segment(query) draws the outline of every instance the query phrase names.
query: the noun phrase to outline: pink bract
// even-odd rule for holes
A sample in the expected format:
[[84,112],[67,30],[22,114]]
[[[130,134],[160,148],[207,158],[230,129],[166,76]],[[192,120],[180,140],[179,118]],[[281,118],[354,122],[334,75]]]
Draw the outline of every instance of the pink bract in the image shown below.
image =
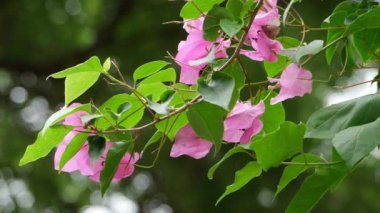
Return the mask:
[[[86,176],[90,176],[91,179],[95,181],[99,181],[99,176],[101,171],[104,167],[104,164],[107,153],[113,142],[106,142],[106,147],[100,158],[95,162],[94,167],[91,163],[89,152],[89,145],[87,141],[86,141],[81,148],[66,164],[61,171],[70,172],[79,171],[82,175]],[[64,151],[73,138],[77,135],[79,131],[83,130],[83,125],[81,118],[81,116],[89,114],[83,111],[79,111],[65,118],[63,122],[64,125],[76,126],[73,131],[69,132],[64,139],[62,143],[58,145],[55,155],[54,160],[54,166],[56,170],[59,170],[59,162],[61,158]],[[130,176],[134,170],[134,166],[135,162],[139,159],[139,153],[134,153],[132,159],[130,154],[126,153],[123,157],[113,178],[113,182],[117,182],[124,178]],[[70,106],[77,106],[80,104],[73,104]]]
[[249,143],[252,136],[256,135],[262,130],[263,124],[259,117],[265,112],[265,106],[263,101],[260,101],[256,106],[252,105],[249,103],[244,103],[238,102],[234,108],[231,112],[226,118],[224,122],[224,131],[223,140],[233,143]]
[[215,43],[208,41],[204,40],[202,27],[203,25],[204,17],[197,18],[199,19],[189,21],[185,21],[184,27],[188,34],[186,41],[181,41],[178,46],[178,52],[175,58],[176,61],[181,68],[180,78],[180,82],[187,84],[196,84],[199,77],[200,71],[208,64],[203,64],[196,66],[191,66],[188,61],[197,60],[206,57],[211,49],[212,45],[216,45],[215,48],[215,58],[224,58],[228,57],[226,50],[226,48],[230,46],[230,40],[223,40],[222,38],[218,38]]
[[212,143],[206,140],[199,138],[194,131],[190,125],[186,125],[181,129],[178,132],[175,138],[175,141],[172,147],[170,154],[171,157],[178,157],[182,155],[187,155],[193,158],[198,159],[202,158],[206,156],[210,150],[212,146]]
[[302,96],[308,93],[310,94],[312,90],[312,76],[311,72],[302,68],[296,64],[291,64],[281,73],[280,79],[268,78],[270,82],[275,83],[280,87],[280,91],[278,95],[270,100],[272,105],[297,96]]

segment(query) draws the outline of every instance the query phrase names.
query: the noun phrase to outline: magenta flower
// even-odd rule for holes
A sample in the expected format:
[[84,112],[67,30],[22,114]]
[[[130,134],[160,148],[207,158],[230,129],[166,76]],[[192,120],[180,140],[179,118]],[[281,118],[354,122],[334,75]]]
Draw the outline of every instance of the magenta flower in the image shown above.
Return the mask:
[[249,143],[252,137],[257,134],[263,129],[263,124],[259,117],[265,112],[265,106],[263,101],[261,101],[255,106],[248,103],[244,103],[238,102],[235,106],[233,110],[229,114],[224,121],[224,131],[223,140],[232,143]]
[[277,56],[283,48],[280,42],[275,40],[274,39],[279,32],[280,20],[279,21],[280,16],[278,12],[277,4],[277,0],[269,0],[265,1],[264,5],[255,18],[248,32],[246,44],[251,46],[255,50],[241,50],[240,53],[254,60],[259,61],[266,60],[272,62],[277,61]]
[[270,100],[272,105],[297,96],[302,96],[308,93],[310,94],[312,90],[312,76],[311,72],[302,68],[296,64],[291,64],[281,73],[280,79],[268,78],[269,81],[273,83],[276,82],[278,87],[280,87],[280,91],[278,95]]
[[212,143],[206,140],[199,138],[194,131],[190,125],[186,125],[181,129],[178,132],[175,138],[175,141],[172,147],[170,154],[171,157],[178,157],[182,155],[187,155],[193,158],[198,159],[202,158],[206,156],[210,150],[212,146]]
[[[79,171],[82,175],[86,176],[90,176],[91,179],[95,181],[99,181],[99,177],[100,171],[104,168],[104,164],[107,153],[113,142],[106,142],[106,147],[100,158],[96,161],[94,167],[91,163],[89,152],[89,145],[87,141],[86,141],[81,148],[66,164],[61,171],[70,172]],[[89,114],[86,112],[80,111],[69,116],[64,119],[63,124],[73,126],[75,126],[74,130],[68,133],[61,144],[58,145],[55,155],[54,160],[54,165],[56,170],[59,170],[59,162],[63,153],[67,146],[79,131],[83,130],[83,125],[81,118],[81,116]],[[113,178],[113,181],[117,182],[124,178],[129,176],[134,172],[134,166],[135,162],[139,159],[139,153],[134,153],[133,157],[127,152],[123,157]],[[71,106],[76,106],[79,104],[74,104]]]
[[226,50],[226,48],[230,46],[230,40],[223,40],[222,38],[218,38],[215,44],[213,42],[207,41],[203,39],[203,32],[202,28],[204,19],[204,17],[197,18],[199,19],[189,21],[185,21],[184,27],[188,34],[186,41],[181,41],[178,46],[178,52],[175,59],[181,68],[180,78],[180,82],[188,84],[196,84],[199,77],[200,71],[208,64],[206,63],[195,66],[191,66],[188,62],[204,58],[208,55],[210,51],[212,46],[215,45],[215,58],[224,58],[228,57]]

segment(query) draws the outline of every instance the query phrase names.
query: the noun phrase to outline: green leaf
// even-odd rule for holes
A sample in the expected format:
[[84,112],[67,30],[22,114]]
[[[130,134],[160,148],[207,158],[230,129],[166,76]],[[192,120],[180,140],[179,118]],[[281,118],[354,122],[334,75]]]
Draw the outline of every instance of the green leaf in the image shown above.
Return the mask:
[[304,46],[295,48],[291,48],[285,49],[281,51],[281,55],[287,56],[288,57],[295,63],[299,64],[302,57],[309,55],[314,55],[320,52],[323,48],[323,40],[315,40]]
[[353,39],[354,46],[355,46],[363,62],[366,63],[373,56],[374,56],[375,51],[380,48],[380,29],[367,29],[369,30],[365,30],[355,33]]
[[161,96],[164,92],[168,91],[168,86],[164,85],[162,82],[155,82],[157,83],[143,84],[139,84],[138,88],[137,86],[137,91],[141,94],[146,97],[151,96],[152,100],[157,102],[158,101],[159,101]]
[[231,148],[222,158],[221,160],[220,160],[214,165],[210,168],[207,174],[208,177],[211,181],[213,178],[213,174],[214,174],[216,170],[222,163],[233,155],[237,153],[240,153],[245,152],[245,149],[240,146],[238,146]]
[[216,203],[216,205],[225,197],[230,194],[239,190],[254,178],[260,176],[262,172],[260,165],[255,162],[249,162],[240,170],[235,173],[235,178],[234,183],[228,186],[223,194],[218,200]]
[[244,26],[244,22],[242,20],[235,18],[233,19],[224,19],[220,20],[220,26],[223,31],[229,36],[232,37],[238,33],[242,28]]
[[216,72],[208,83],[206,83],[204,78],[200,78],[198,81],[198,89],[199,93],[203,96],[204,100],[208,102],[219,106],[229,111],[229,108],[232,97],[234,91],[235,83],[234,79],[230,76],[222,72]]
[[175,92],[171,91],[170,91],[171,93],[169,97],[165,100],[160,103],[157,103],[148,99],[148,107],[154,111],[155,112],[159,114],[165,115],[169,113],[168,109],[171,101],[173,100]]
[[245,86],[245,77],[242,70],[239,69],[241,69],[237,61],[235,61],[233,62],[222,71],[227,74],[233,78],[235,83],[234,91],[233,92],[229,106],[229,108],[232,108],[239,99],[240,97],[240,92]]
[[[264,61],[264,67],[266,72],[269,77],[273,77],[282,72],[291,62],[287,57],[280,55],[278,55],[278,60],[274,62]],[[280,41],[284,48],[294,48],[299,46],[301,44],[300,43],[297,39],[290,37],[278,37],[277,40]]]
[[75,74],[82,73],[90,72],[99,73],[103,72],[103,67],[100,62],[99,58],[95,56],[92,57],[86,61],[73,67],[71,67],[62,71],[55,73],[49,76],[49,77],[58,78],[64,78],[71,75]]
[[112,64],[111,59],[108,57],[103,64],[102,68],[103,66],[103,72],[107,73],[110,69]]
[[128,141],[123,141],[113,142],[112,145],[109,150],[106,157],[104,167],[100,174],[100,186],[102,195],[104,195],[110,184],[118,168],[120,162],[123,157],[130,147],[133,146],[132,139]]
[[66,117],[80,111],[90,112],[91,108],[91,105],[89,104],[82,104],[84,105],[74,106],[70,106],[68,107],[66,106],[62,108],[61,109],[50,116],[45,123],[44,126],[41,131],[41,135],[44,136],[47,129],[61,121]]
[[380,20],[380,7],[375,7],[375,8],[361,15],[357,18],[350,24],[345,32],[345,35],[351,34],[357,32],[367,29],[371,29],[380,28],[380,22],[374,20]]
[[229,11],[224,8],[217,5],[213,5],[215,6],[209,12],[207,17],[206,15],[203,26],[203,30],[204,34],[203,35],[204,39],[210,41],[214,41],[219,37],[220,21],[224,19],[227,19],[234,20],[233,16]]
[[[178,131],[187,124],[189,123],[187,116],[185,112],[183,112],[179,114],[171,117],[170,118],[163,121],[159,122],[155,125],[156,128],[163,133],[165,133],[171,141],[173,141]],[[166,124],[167,121],[167,129],[165,128]],[[169,129],[170,127],[170,131]]]
[[192,105],[189,108],[187,114],[188,119],[192,127],[199,137],[211,141],[215,146],[216,150],[219,150],[222,142],[223,133],[224,129],[223,122],[226,115],[226,111],[217,106],[206,102],[200,102],[200,103]]
[[149,84],[161,82],[170,82],[175,83],[176,79],[176,72],[173,68],[169,68],[164,70],[163,70],[153,74],[140,82],[140,85],[145,84]]
[[226,9],[230,12],[236,17],[239,17],[244,18],[241,15],[242,9],[243,11],[243,6],[244,6],[242,1],[238,0],[228,0],[226,4]]
[[94,165],[97,160],[98,160],[105,150],[106,142],[105,138],[100,136],[94,135],[96,136],[90,136],[87,138],[89,146],[89,154],[91,162],[91,165]]
[[94,114],[92,115],[85,115],[81,116],[81,119],[82,123],[86,124],[91,121],[98,118],[102,117],[105,115],[98,114]]
[[[329,44],[340,37],[344,34],[345,28],[344,21],[347,15],[347,11],[337,11],[339,12],[335,12],[324,21],[321,26],[324,28],[331,28],[331,29],[327,31],[326,45],[327,44]],[[338,46],[338,44],[335,44],[326,49],[325,54],[327,62],[330,66],[333,56],[334,56]],[[341,29],[339,28],[344,27]]]
[[62,170],[68,161],[77,154],[77,152],[81,149],[83,145],[86,141],[88,137],[89,133],[78,132],[67,145],[64,151],[61,156],[60,160],[59,161],[59,170]]
[[312,114],[309,119],[307,123],[307,132],[305,136],[307,138],[328,139],[332,138],[339,132],[347,128],[352,126],[356,126],[372,122],[376,120],[380,115],[380,94],[372,94],[337,104],[326,107],[319,110]]
[[142,157],[148,147],[158,142],[164,135],[161,131],[157,130],[148,141],[144,146],[143,151],[142,149],[140,156],[141,154],[141,158]]
[[306,164],[304,165],[290,165],[286,166],[281,177],[281,178],[277,187],[276,196],[292,181],[298,177],[301,174],[306,171],[310,167],[306,165],[308,163],[316,163],[320,162],[320,158],[318,156],[311,154],[300,154],[293,158],[291,162],[298,163],[304,163]]
[[142,65],[135,70],[133,74],[133,78],[135,82],[140,79],[147,77],[156,73],[162,69],[169,64],[171,64],[165,61],[157,60],[159,61],[153,61]]
[[72,127],[64,126],[54,126],[47,129],[44,135],[40,132],[34,144],[28,146],[21,160],[20,161],[19,165],[22,166],[46,156],[52,149],[62,142],[64,138],[72,129]]
[[251,144],[252,148],[255,150],[258,163],[262,166],[262,168],[266,171],[271,167],[275,167],[281,164],[285,160],[289,158],[298,153],[302,152],[303,146],[303,138],[305,130],[305,124],[300,124],[296,125],[296,124],[286,121],[280,127],[277,131],[267,134],[261,140],[255,141]]
[[99,72],[79,72],[81,73],[72,74],[67,76],[65,80],[65,103],[66,107],[68,105],[74,100],[80,96],[87,91],[90,87],[94,85],[98,79],[101,73]]
[[222,3],[225,0],[206,0],[208,1],[202,0],[194,0],[187,2],[182,8],[180,12],[180,16],[185,19],[195,19],[199,17],[203,13],[205,13],[209,11],[213,8],[214,5]]
[[360,160],[366,156],[380,144],[379,137],[380,139],[380,118],[379,118],[373,122],[365,124],[359,126],[355,126],[345,129],[340,132],[333,138],[332,142],[336,150],[339,154],[345,161],[347,166],[351,168],[355,166]]
[[326,193],[330,190],[334,188],[337,184],[341,182],[347,174],[347,171],[344,164],[340,164],[327,167],[318,168],[314,174],[306,178],[304,182],[301,186],[299,190],[293,198],[288,207],[286,211],[288,213],[300,213],[309,212],[313,207],[322,197]]
[[131,108],[120,116],[118,119],[118,126],[119,125],[126,128],[130,128],[134,126],[141,120],[144,113],[144,106],[136,97],[125,94],[120,94],[113,96],[109,99],[102,105],[99,108],[100,112],[104,113],[104,117],[97,119],[96,123],[96,127],[101,130],[104,130],[112,126],[117,124],[117,123],[113,118],[109,111],[110,110],[116,113],[119,107],[123,104],[127,102],[131,104]]
[[285,120],[285,110],[281,102],[274,105],[270,104],[270,99],[273,97],[277,96],[277,93],[272,91],[268,95],[269,91],[265,91],[261,93],[262,100],[266,97],[268,97],[264,100],[265,106],[265,111],[263,115],[261,116],[261,120],[263,123],[263,132],[267,134],[272,132],[278,129],[280,126]]

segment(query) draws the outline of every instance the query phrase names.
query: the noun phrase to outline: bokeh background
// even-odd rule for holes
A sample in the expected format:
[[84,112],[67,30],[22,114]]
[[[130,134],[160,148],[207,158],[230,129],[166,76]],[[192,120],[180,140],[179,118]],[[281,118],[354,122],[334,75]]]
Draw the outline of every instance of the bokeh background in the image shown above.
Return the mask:
[[[57,173],[53,167],[52,154],[30,165],[19,167],[18,163],[27,145],[33,143],[37,132],[42,126],[49,115],[63,105],[63,80],[45,80],[48,75],[81,62],[93,55],[97,55],[103,60],[109,56],[116,60],[125,76],[129,78],[134,69],[141,64],[153,60],[164,59],[167,50],[174,55],[179,41],[187,36],[179,24],[162,24],[169,21],[180,20],[179,11],[185,1],[148,0],[0,0],[0,212],[34,212],[53,213],[57,212],[116,213],[150,212],[155,213],[190,212],[283,212],[293,195],[301,184],[300,180],[293,182],[287,190],[274,199],[273,195],[283,168],[275,169],[254,180],[243,189],[226,198],[219,206],[215,207],[214,203],[234,177],[234,172],[242,167],[247,160],[244,156],[235,156],[225,163],[217,172],[213,181],[207,179],[206,174],[209,168],[221,157],[224,150],[217,157],[211,156],[201,160],[195,160],[185,157],[171,159],[168,154],[170,149],[169,145],[165,148],[157,165],[151,170],[137,169],[133,176],[112,187],[103,199],[100,195],[99,185],[77,174]],[[380,212],[380,173],[379,152],[374,152],[367,160],[333,192],[324,197],[312,212]],[[334,90],[330,85],[364,81],[370,79],[378,73],[373,70],[361,70],[329,84],[315,84],[313,95],[285,102],[288,120],[305,122],[310,114],[320,107],[354,97],[376,92],[376,85],[363,85],[353,90]],[[340,1],[336,0],[323,1],[313,0],[295,6],[309,26],[318,27]],[[122,93],[121,89],[107,84],[104,80],[100,80],[80,101],[87,102],[91,99],[100,104],[113,94]],[[338,59],[331,67],[327,67],[321,54],[308,65],[316,79],[327,79],[330,74],[340,68],[341,64]],[[262,64],[244,61],[249,68],[252,81],[265,79]],[[305,141],[308,150],[317,153],[323,151],[328,158],[329,142]],[[307,41],[325,37],[325,32],[319,31],[308,34]],[[287,27],[287,35],[300,37],[300,29]]]

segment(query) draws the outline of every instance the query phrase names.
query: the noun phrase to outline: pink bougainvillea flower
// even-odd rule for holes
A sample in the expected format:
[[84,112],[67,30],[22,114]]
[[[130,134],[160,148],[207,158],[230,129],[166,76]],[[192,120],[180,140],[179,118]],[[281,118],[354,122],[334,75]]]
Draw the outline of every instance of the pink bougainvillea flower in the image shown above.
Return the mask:
[[280,21],[280,16],[278,12],[277,4],[277,0],[271,0],[269,1],[265,1],[264,5],[255,18],[248,32],[246,44],[251,46],[255,50],[241,50],[240,53],[254,60],[259,61],[266,60],[272,62],[276,61],[278,57],[277,56],[283,48],[280,42],[273,39],[277,36],[279,31]]
[[269,81],[273,83],[277,83],[276,87],[280,87],[280,91],[278,95],[270,100],[272,105],[297,96],[302,96],[308,93],[310,94],[312,90],[312,76],[311,72],[302,68],[296,64],[291,64],[281,73],[280,79],[268,78]]
[[[89,154],[89,145],[87,141],[86,141],[81,148],[64,166],[61,171],[70,172],[79,171],[82,175],[86,176],[90,176],[91,179],[98,181],[100,172],[104,166],[104,161],[108,151],[112,144],[111,142],[106,142],[106,147],[100,158],[96,161],[95,166],[91,165],[91,162]],[[54,160],[54,165],[56,170],[59,170],[59,163],[64,152],[67,146],[71,141],[83,128],[84,124],[82,123],[81,116],[89,114],[83,111],[79,111],[69,116],[64,119],[63,124],[73,126],[75,126],[74,130],[68,133],[64,138],[62,143],[58,145],[55,155]],[[122,159],[113,179],[113,181],[117,182],[121,180],[122,178],[130,176],[134,170],[134,164],[139,158],[138,153],[134,153],[132,160],[129,153],[126,153]],[[74,104],[70,106],[77,106],[80,104]]]
[[[126,153],[121,160],[118,167],[116,172],[113,178],[113,182],[119,182],[120,180],[129,176],[134,172],[134,165],[139,159],[139,155],[136,151],[132,157],[130,153]],[[105,159],[106,155],[112,144],[111,142],[106,142],[106,147],[103,154],[101,155],[100,159],[96,162],[94,166],[93,173],[90,177],[90,179],[95,180],[93,181],[99,182],[100,177],[100,173],[104,167],[105,163]]]
[[[244,103],[238,102],[235,106],[233,110],[229,114],[224,121],[224,127],[223,140],[233,143],[249,143],[252,136],[253,136],[260,132],[263,126],[260,116],[265,112],[265,106],[262,100],[260,103],[255,106],[248,103]],[[177,133],[174,144],[173,144],[170,155],[172,157],[177,157],[183,155],[187,155],[193,158],[198,159],[205,157],[209,152],[212,146],[212,143],[197,136],[196,134],[190,125],[186,125]]]
[[187,84],[196,84],[199,77],[200,71],[207,65],[206,63],[195,66],[190,66],[189,62],[207,57],[210,51],[212,46],[215,45],[215,58],[224,58],[228,57],[226,50],[226,48],[230,46],[230,40],[223,40],[222,38],[218,38],[215,43],[208,41],[204,40],[202,27],[203,25],[204,17],[197,18],[199,19],[189,21],[185,21],[184,27],[188,34],[186,41],[181,41],[178,46],[178,52],[175,59],[181,68],[180,78],[180,82]]
[[175,141],[172,147],[170,154],[171,157],[178,157],[182,155],[187,155],[193,158],[198,159],[202,158],[206,156],[210,150],[212,146],[212,143],[206,140],[199,138],[194,131],[190,125],[186,125],[181,129],[178,132],[175,138]]
[[262,130],[263,124],[259,117],[265,112],[265,106],[263,101],[261,101],[256,105],[254,106],[249,103],[244,103],[238,102],[233,109],[226,118],[224,122],[224,131],[223,140],[233,143],[249,143],[252,136],[256,135]]

